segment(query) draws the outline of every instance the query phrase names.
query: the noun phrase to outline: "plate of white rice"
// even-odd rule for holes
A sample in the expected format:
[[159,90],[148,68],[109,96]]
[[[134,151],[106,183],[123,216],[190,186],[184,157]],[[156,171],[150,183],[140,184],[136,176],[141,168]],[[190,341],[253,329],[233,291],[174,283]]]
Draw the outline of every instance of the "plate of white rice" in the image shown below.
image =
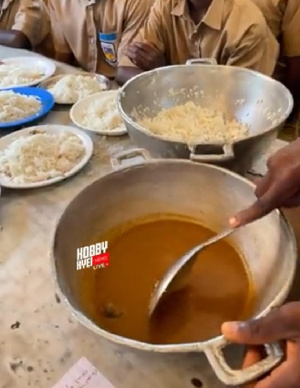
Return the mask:
[[0,90],[0,130],[19,127],[39,119],[46,115],[53,107],[55,103],[52,95],[45,90],[31,87],[25,87],[23,88],[16,88],[5,90]]
[[38,84],[53,76],[54,72],[55,74],[56,67],[54,62],[48,59],[41,57],[18,57],[14,58],[1,59],[0,63],[0,89],[9,89],[14,87],[18,87],[33,86]]
[[77,102],[70,111],[70,117],[74,124],[80,128],[100,135],[111,136],[120,136],[126,134],[127,132],[126,128],[117,108],[117,96],[120,90],[112,90],[110,91],[106,91],[92,95]]
[[53,77],[43,82],[39,86],[49,91],[53,96],[55,100],[56,104],[73,104],[80,100],[85,98],[90,95],[98,93],[102,91],[108,90],[110,87],[110,81],[105,77],[101,75],[89,73],[80,73],[76,74],[68,74],[60,75]]
[[93,143],[90,137],[83,132],[75,128],[69,126],[55,125],[46,125],[27,128],[1,138],[0,141],[0,186],[15,189],[29,189],[47,186],[64,180],[71,177],[82,169],[89,161],[93,153]]

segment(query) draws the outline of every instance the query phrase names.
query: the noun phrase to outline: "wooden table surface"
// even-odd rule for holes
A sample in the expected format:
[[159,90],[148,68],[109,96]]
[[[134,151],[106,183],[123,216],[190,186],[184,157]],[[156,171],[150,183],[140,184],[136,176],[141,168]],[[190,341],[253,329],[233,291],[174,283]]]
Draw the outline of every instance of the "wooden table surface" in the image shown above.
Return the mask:
[[[114,154],[132,146],[128,138],[106,138],[94,136],[95,151],[92,159],[88,166],[73,178],[51,187],[29,191],[17,191],[3,190],[0,200],[0,360],[0,388],[51,388],[74,363],[83,356],[90,360],[117,388],[193,388],[191,380],[198,377],[203,383],[203,388],[223,388],[215,377],[204,356],[200,354],[176,355],[162,355],[143,353],[112,344],[94,335],[75,321],[67,309],[56,296],[54,287],[51,279],[49,257],[50,240],[55,222],[68,202],[88,184],[111,170],[110,157]],[[43,122],[70,125],[68,110],[55,108]],[[288,214],[300,241],[300,210],[291,210]],[[0,59],[29,53],[0,47]],[[76,71],[64,65],[58,65],[58,73]],[[299,287],[295,284],[293,298],[299,299]],[[260,169],[265,168],[262,160]]]

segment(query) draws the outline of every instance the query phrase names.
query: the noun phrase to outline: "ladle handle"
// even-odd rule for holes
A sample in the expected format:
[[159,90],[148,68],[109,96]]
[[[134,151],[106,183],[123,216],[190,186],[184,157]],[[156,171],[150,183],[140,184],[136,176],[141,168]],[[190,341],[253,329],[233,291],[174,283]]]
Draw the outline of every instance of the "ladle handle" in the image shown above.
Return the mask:
[[214,236],[206,241],[205,243],[201,244],[201,249],[202,249],[214,243],[218,242],[218,241],[227,237],[233,233],[236,229],[231,228],[227,228],[222,232]]
[[266,358],[244,369],[240,370],[232,369],[225,360],[222,349],[222,346],[207,347],[204,351],[211,365],[217,376],[225,385],[234,386],[239,386],[257,379],[266,373],[269,372],[280,363],[283,357],[283,352],[279,344],[270,344],[264,345],[267,354]]

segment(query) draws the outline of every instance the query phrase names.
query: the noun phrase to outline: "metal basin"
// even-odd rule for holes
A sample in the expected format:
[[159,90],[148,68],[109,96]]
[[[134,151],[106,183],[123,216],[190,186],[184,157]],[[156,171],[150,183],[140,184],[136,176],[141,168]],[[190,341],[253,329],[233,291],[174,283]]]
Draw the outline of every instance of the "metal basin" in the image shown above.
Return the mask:
[[[91,236],[99,235],[134,219],[156,213],[172,214],[196,218],[203,224],[217,232],[223,229],[227,224],[229,216],[240,210],[254,200],[253,185],[243,178],[227,170],[215,166],[177,159],[149,160],[123,168],[121,161],[129,155],[123,155],[114,160],[115,171],[99,179],[81,191],[63,212],[55,230],[52,249],[52,261],[54,276],[61,297],[68,304],[77,320],[98,335],[114,342],[145,351],[172,353],[204,352],[219,379],[227,385],[239,385],[264,373],[280,361],[281,353],[276,346],[268,346],[269,356],[266,360],[243,371],[233,370],[226,364],[221,349],[227,344],[222,336],[203,342],[175,345],[153,345],[118,336],[106,331],[94,323],[87,312],[87,307],[81,302],[76,259],[77,248],[84,246]],[[233,243],[244,257],[254,280],[258,298],[255,316],[261,316],[283,303],[292,285],[297,258],[294,235],[289,225],[279,211],[274,211],[272,214],[236,232],[231,238]],[[143,154],[145,159],[146,154],[138,149],[130,153],[131,157]]]
[[[154,158],[189,158],[194,161],[206,163],[211,163],[225,167],[243,175],[262,153],[266,151],[272,141],[276,138],[277,132],[291,112],[293,105],[293,99],[287,88],[276,80],[250,70],[236,67],[204,64],[193,64],[165,67],[141,74],[128,81],[119,93],[117,102],[120,113],[125,123],[130,137],[137,146],[147,149]],[[191,100],[204,107],[221,111],[229,118],[234,117],[249,126],[249,136],[244,140],[225,145],[219,143],[197,144],[190,147],[185,144],[154,135],[137,124],[134,109],[138,114],[145,114],[145,108],[152,118],[162,109],[171,107]],[[188,63],[196,63],[199,61],[191,61]]]

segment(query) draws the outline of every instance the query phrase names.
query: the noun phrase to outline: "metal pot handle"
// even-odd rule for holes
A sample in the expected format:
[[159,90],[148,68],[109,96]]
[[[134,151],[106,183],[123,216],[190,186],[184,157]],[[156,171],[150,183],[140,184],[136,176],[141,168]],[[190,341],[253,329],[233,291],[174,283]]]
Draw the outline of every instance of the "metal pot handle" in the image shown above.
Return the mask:
[[193,65],[198,64],[209,65],[216,66],[218,64],[216,60],[213,58],[200,58],[198,59],[190,59],[186,61],[186,65]]
[[118,153],[111,158],[111,164],[114,170],[115,169],[123,168],[122,163],[125,160],[129,160],[138,157],[142,158],[144,162],[145,161],[151,159],[151,155],[150,154],[147,150],[140,148],[136,148],[128,150]]
[[190,160],[195,161],[193,162],[213,163],[222,162],[226,162],[230,161],[234,159],[234,153],[232,144],[226,144],[222,146],[222,148],[223,154],[196,154],[195,151],[197,146],[194,147],[190,155]]
[[283,353],[279,344],[270,344],[264,345],[268,357],[260,361],[253,365],[241,370],[232,369],[227,363],[224,357],[222,349],[225,346],[223,345],[207,347],[204,351],[209,362],[218,377],[225,385],[234,386],[241,385],[253,381],[270,371],[280,363],[283,357]]

